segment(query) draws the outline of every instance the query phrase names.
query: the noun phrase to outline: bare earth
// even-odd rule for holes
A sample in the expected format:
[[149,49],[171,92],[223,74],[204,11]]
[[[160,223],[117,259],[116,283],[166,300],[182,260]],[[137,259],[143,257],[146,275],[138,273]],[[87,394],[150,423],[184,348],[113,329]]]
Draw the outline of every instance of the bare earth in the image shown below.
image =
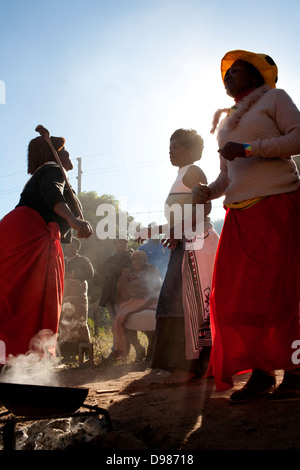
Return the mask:
[[[155,385],[169,373],[150,369],[147,363],[136,364],[135,363],[104,367],[81,367],[59,371],[63,385],[89,388],[89,393],[85,403],[103,408],[109,412],[114,428],[106,440],[107,451],[141,451],[146,450],[166,452],[172,451],[213,450],[300,450],[300,402],[271,404],[265,396],[261,396],[249,403],[234,405],[227,401],[231,391],[216,393],[213,378],[204,378],[184,385],[163,387]],[[236,376],[235,389],[240,387],[247,380],[248,374]],[[281,370],[277,378],[279,384],[282,377]]]

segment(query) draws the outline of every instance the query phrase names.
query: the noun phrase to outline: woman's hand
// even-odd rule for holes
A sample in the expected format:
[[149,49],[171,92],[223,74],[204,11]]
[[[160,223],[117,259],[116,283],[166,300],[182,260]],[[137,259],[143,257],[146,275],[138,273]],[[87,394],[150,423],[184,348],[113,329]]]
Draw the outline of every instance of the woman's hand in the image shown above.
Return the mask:
[[74,216],[74,215],[66,203],[62,201],[60,201],[53,206],[53,211],[68,222],[68,223],[73,229],[77,230],[78,234],[77,233],[78,238],[89,238],[93,234],[93,230],[89,222],[78,218]]
[[242,158],[246,157],[246,154],[245,149],[243,144],[241,144],[233,142],[227,142],[224,147],[218,150],[219,153],[226,159],[230,161],[234,160],[236,158]]
[[143,243],[143,242],[151,237],[151,229],[143,227],[144,228],[141,228],[133,234],[133,239],[139,243]]
[[84,220],[79,219],[77,218],[71,225],[73,229],[77,230],[77,237],[80,238],[88,238],[93,234],[93,230],[89,222]]
[[177,239],[173,239],[169,238],[167,239],[163,239],[161,240],[161,244],[165,247],[171,249],[176,247],[178,242],[181,240]]
[[193,204],[205,204],[207,201],[211,193],[211,190],[208,185],[200,183],[195,187],[192,192],[192,200]]
[[169,249],[175,248],[180,240],[175,236],[179,236],[178,235],[174,226],[171,226],[170,228],[161,241],[161,244]]

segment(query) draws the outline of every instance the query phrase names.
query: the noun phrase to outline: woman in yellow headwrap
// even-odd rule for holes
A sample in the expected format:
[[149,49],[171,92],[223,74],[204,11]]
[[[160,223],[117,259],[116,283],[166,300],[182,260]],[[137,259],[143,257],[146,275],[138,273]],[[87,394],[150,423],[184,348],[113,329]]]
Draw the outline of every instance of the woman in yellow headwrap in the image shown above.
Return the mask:
[[273,400],[300,399],[300,382],[293,347],[300,338],[299,315],[300,259],[300,179],[292,156],[300,153],[300,112],[284,90],[276,89],[278,68],[270,56],[239,50],[227,52],[221,62],[221,74],[228,95],[234,98],[235,103],[218,126],[218,120],[223,110],[216,114],[213,131],[218,127],[218,138],[221,170],[217,180],[208,185],[199,185],[194,191],[194,203],[202,203],[225,195],[224,204],[227,211],[216,258],[211,305],[213,343],[212,364],[217,390],[232,388],[234,374],[252,370],[251,378],[242,389],[234,392],[230,398],[232,402],[239,403],[271,390],[276,384],[274,370],[285,369],[284,379],[271,396]]

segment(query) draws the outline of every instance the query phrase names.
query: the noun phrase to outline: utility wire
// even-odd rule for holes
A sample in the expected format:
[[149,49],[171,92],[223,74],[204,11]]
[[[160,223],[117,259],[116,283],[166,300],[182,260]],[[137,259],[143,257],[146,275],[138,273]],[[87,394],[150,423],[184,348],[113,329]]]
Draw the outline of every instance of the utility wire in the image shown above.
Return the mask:
[[13,193],[22,191],[22,190],[24,186],[21,186],[23,187],[9,189],[7,190],[0,191],[0,197],[5,195]]
[[132,163],[114,166],[115,167],[106,167],[99,169],[93,169],[85,171],[82,173],[86,176],[92,176],[96,174],[103,173],[105,173],[113,171],[121,171],[133,169],[142,168],[167,163],[166,161],[162,160],[160,160],[160,161],[140,163]]
[[[150,162],[146,162],[139,164],[132,163],[103,168],[102,169],[88,170],[84,173],[85,176],[89,176],[97,174],[106,173],[113,171],[123,171],[138,168],[142,168],[147,166],[151,166],[159,164],[164,162],[161,159],[160,161]],[[72,157],[73,160],[77,158],[82,158],[82,159],[94,157],[99,156],[103,156],[121,153],[129,152],[146,150],[151,149],[160,148],[163,146],[159,145],[160,146],[154,146],[139,148],[126,149],[118,151],[107,152],[88,155],[81,157]],[[8,194],[16,192],[20,190],[20,188],[10,188],[12,189],[4,190],[0,191],[0,197]],[[21,174],[25,174],[26,170],[21,171],[0,176],[1,179],[14,176]]]
[[[127,166],[126,164],[109,167],[104,168],[100,169],[89,170],[83,173],[86,177],[91,176],[98,174],[105,173],[120,171],[133,170],[131,169],[142,168],[152,166],[154,166],[161,163],[165,163],[161,159],[160,161],[150,162],[140,163],[142,164],[134,163],[129,163]],[[20,190],[20,188],[11,188],[11,189],[0,191],[0,196],[4,195],[9,194],[12,192],[15,192]],[[12,175],[3,175],[2,177],[8,176],[12,176],[15,174],[10,174]],[[25,172],[17,172],[19,173],[14,173],[17,174],[21,174]],[[73,176],[69,179],[75,178],[75,176]]]
[[6,175],[0,175],[0,177],[1,179],[7,177],[14,176],[19,174],[23,174],[25,171],[26,170],[22,171]]
[[74,158],[89,158],[99,156],[103,156],[121,153],[130,152],[147,150],[152,149],[165,147],[165,145],[156,145],[158,146],[153,146],[138,148],[127,149],[116,151],[99,153],[90,155],[82,156],[84,157],[77,156],[71,157]]

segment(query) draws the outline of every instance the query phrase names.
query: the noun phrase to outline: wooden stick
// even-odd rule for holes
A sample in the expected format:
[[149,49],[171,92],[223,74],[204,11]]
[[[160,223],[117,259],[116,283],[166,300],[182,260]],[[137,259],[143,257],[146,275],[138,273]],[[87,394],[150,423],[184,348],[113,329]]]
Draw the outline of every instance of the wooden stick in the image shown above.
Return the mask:
[[97,390],[96,393],[99,394],[114,393],[119,392],[119,389],[105,389],[103,390]]
[[56,161],[60,168],[64,177],[66,185],[70,193],[77,210],[80,218],[83,220],[83,214],[77,200],[74,195],[65,171],[62,164],[58,154],[54,146],[53,145],[51,140],[49,131],[44,127],[42,125],[38,125],[35,130],[40,133],[40,134],[46,141],[49,145],[52,151]]

